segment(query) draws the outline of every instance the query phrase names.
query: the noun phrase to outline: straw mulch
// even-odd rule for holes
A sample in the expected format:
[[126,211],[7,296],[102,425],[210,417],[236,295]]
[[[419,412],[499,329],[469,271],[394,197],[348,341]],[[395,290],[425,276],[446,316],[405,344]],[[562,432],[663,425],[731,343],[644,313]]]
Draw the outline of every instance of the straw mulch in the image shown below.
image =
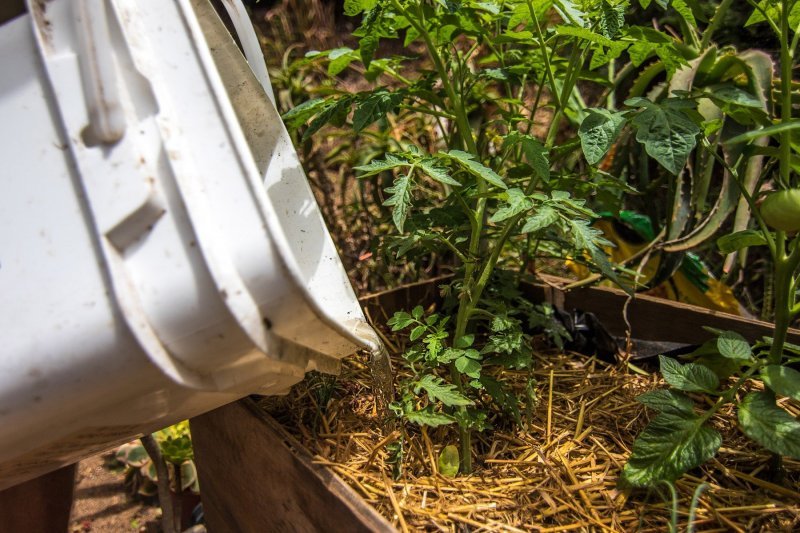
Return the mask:
[[[342,375],[337,379],[316,375],[295,387],[288,397],[264,399],[263,406],[305,445],[318,462],[329,466],[400,530],[483,531],[667,531],[674,502],[667,490],[629,493],[617,489],[618,479],[635,437],[650,416],[634,398],[643,392],[663,385],[657,378],[630,371],[626,365],[612,365],[577,354],[538,355],[536,375],[538,402],[523,431],[493,420],[496,429],[474,437],[475,467],[473,475],[448,478],[437,473],[438,454],[444,445],[458,443],[453,427],[422,431],[415,426],[387,425],[377,413],[371,390],[370,374],[364,358],[353,357],[345,361]],[[733,415],[727,411],[713,421],[725,440],[717,458],[680,479],[676,484],[679,529],[686,529],[692,493],[704,482],[709,486],[700,496],[694,526],[697,531],[787,531],[800,530],[800,462],[785,459],[786,480],[781,486],[763,479],[771,457],[738,432]],[[392,481],[386,446],[402,437],[405,443],[405,462],[400,477]],[[795,415],[800,414],[798,405],[786,405]],[[518,376],[509,373],[503,377],[513,383]]]

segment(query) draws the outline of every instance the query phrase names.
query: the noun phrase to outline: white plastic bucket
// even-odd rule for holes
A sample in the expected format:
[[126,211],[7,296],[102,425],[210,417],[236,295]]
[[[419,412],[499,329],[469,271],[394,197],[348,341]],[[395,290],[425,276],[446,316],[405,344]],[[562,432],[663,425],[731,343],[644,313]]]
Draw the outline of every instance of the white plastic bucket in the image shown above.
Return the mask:
[[[27,14],[0,26],[0,163],[0,321],[4,336],[0,349],[0,490],[133,437],[205,411],[251,393],[282,394],[311,368],[336,373],[339,359],[356,349],[362,314],[279,115],[238,54],[205,0],[30,0]],[[228,67],[217,68],[202,29],[215,41],[214,54]],[[232,100],[240,105],[239,114],[252,120],[238,121]]]

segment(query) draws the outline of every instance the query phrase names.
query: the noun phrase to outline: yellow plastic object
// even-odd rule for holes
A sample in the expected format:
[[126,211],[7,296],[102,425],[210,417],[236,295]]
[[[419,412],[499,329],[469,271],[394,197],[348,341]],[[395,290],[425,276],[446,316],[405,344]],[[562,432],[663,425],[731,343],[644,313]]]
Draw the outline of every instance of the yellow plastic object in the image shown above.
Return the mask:
[[[730,287],[715,279],[703,266],[703,273],[705,278],[704,287],[700,287],[683,272],[679,270],[669,279],[657,287],[650,289],[646,294],[722,312],[741,316],[741,308]],[[594,223],[594,227],[603,231],[605,238],[616,246],[606,250],[613,262],[619,263],[634,255],[644,248],[647,243],[639,244],[630,243],[617,232],[612,221],[607,219],[600,219]],[[654,253],[642,269],[641,283],[646,284],[651,280],[658,270],[661,255]],[[574,262],[570,261],[568,266],[575,274],[582,278],[589,275],[588,269]]]

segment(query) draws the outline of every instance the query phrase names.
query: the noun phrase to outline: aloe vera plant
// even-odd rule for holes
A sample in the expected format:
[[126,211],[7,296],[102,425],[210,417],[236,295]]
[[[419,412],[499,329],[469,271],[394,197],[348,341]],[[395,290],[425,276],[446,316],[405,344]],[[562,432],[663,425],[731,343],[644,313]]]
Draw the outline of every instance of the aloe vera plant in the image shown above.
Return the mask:
[[[634,444],[632,455],[623,473],[623,479],[633,486],[651,486],[663,481],[671,481],[715,456],[723,440],[710,421],[722,408],[732,404],[737,410],[740,428],[749,437],[776,455],[800,458],[800,422],[777,403],[780,396],[800,401],[800,373],[793,366],[799,359],[800,347],[786,342],[788,328],[800,315],[797,291],[800,280],[800,221],[792,219],[797,211],[793,202],[798,187],[797,164],[797,145],[793,137],[799,123],[792,114],[794,54],[800,39],[800,4],[792,0],[749,2],[755,8],[748,23],[765,23],[774,31],[781,45],[779,90],[764,94],[771,114],[768,121],[755,121],[748,130],[723,142],[737,157],[725,156],[716,151],[708,136],[701,138],[702,145],[734,180],[752,215],[752,227],[737,231],[718,240],[719,249],[725,254],[755,246],[766,246],[772,260],[775,289],[774,335],[752,344],[734,332],[714,332],[716,337],[697,350],[686,364],[661,357],[661,371],[670,389],[650,392],[639,397],[640,402],[658,413]],[[755,176],[750,175],[749,159],[763,157],[768,161]],[[740,145],[761,139],[770,141],[751,145],[743,150]],[[702,396],[711,396],[711,403],[696,402]],[[766,197],[760,208],[757,200]],[[759,381],[763,387],[752,387]]]

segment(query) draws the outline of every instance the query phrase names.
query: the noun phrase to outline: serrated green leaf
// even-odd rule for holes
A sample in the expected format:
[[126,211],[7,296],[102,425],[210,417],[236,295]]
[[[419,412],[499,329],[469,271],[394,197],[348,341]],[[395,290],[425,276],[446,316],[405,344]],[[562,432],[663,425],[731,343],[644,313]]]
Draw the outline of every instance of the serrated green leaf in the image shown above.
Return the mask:
[[636,140],[644,145],[646,152],[671,173],[677,175],[684,167],[691,151],[695,148],[697,135],[702,130],[689,117],[684,110],[658,105],[649,105],[633,118],[632,123],[637,129]]
[[508,189],[507,185],[503,182],[502,178],[491,169],[474,159],[474,156],[466,152],[459,150],[451,150],[441,155],[456,161],[469,172],[475,176],[482,178],[487,182],[502,189]]
[[767,386],[777,394],[789,397],[800,402],[800,372],[789,367],[778,365],[770,365],[761,370],[761,375],[762,379]]
[[715,373],[709,369],[701,365],[693,363],[689,363],[681,365],[677,360],[661,355],[659,357],[661,372],[666,382],[672,386],[682,391],[689,392],[706,392],[713,393],[719,386],[719,380]]
[[671,0],[671,7],[676,10],[685,21],[690,25],[695,28],[697,27],[697,23],[695,19],[694,15],[691,9],[687,4],[685,0]]
[[434,411],[430,407],[422,410],[405,412],[405,416],[408,421],[416,424],[422,426],[438,427],[439,426],[451,424],[457,421],[452,416]]
[[601,4],[600,15],[600,28],[603,36],[611,40],[615,39],[624,26],[625,22],[624,18],[626,5],[622,3],[615,5],[603,0]]
[[506,203],[496,211],[490,219],[491,223],[498,223],[508,219],[531,208],[533,203],[520,188],[510,188],[503,195]]
[[691,398],[680,392],[666,389],[661,389],[647,392],[641,395],[637,396],[636,400],[646,406],[659,412],[666,412],[676,414],[682,414],[693,415],[693,408],[694,404]]
[[536,232],[555,224],[560,218],[557,211],[547,206],[542,206],[537,209],[535,214],[526,218],[526,220],[521,230],[522,234]]
[[324,126],[329,123],[335,126],[341,126],[345,122],[353,101],[353,96],[344,96],[333,102],[326,101],[326,106],[311,122],[308,127],[304,132],[302,138],[303,143]]
[[785,410],[777,406],[773,398],[765,392],[751,392],[739,403],[738,418],[743,431],[746,435],[770,451],[796,459],[800,459],[800,423]]
[[577,26],[582,27],[586,25],[585,19],[586,15],[573,0],[553,0],[553,4],[556,10],[563,19]]
[[762,246],[768,244],[762,232],[755,230],[744,230],[732,234],[721,237],[717,240],[717,246],[722,254],[728,254],[752,246]]
[[589,109],[578,130],[578,134],[581,140],[581,145],[587,161],[591,166],[599,163],[607,153],[616,140],[626,120],[623,113],[615,113],[605,109]]
[[366,165],[358,166],[354,167],[355,170],[360,172],[358,178],[365,178],[391,169],[410,166],[411,163],[392,154],[386,154],[386,158],[382,160],[375,159]]
[[416,394],[421,390],[425,390],[429,397],[433,401],[440,401],[447,406],[465,406],[472,405],[475,403],[458,391],[455,385],[447,383],[441,378],[429,374],[422,377],[415,385],[414,390]]
[[700,465],[714,456],[723,442],[717,431],[705,425],[702,418],[685,413],[662,412],[656,416],[634,442],[632,454],[624,468],[622,477],[623,481],[633,486],[652,486],[662,481],[673,482],[686,472]]
[[404,94],[398,91],[392,92],[382,89],[373,93],[357,104],[353,116],[353,127],[355,132],[359,132],[374,122],[382,118],[397,107],[404,98]]
[[438,460],[438,469],[440,474],[446,477],[454,477],[458,474],[460,461],[460,456],[458,447],[454,445],[449,445],[444,447],[440,453]]
[[728,359],[743,360],[750,360],[752,356],[752,351],[747,340],[737,333],[729,331],[724,331],[717,339],[717,347],[720,355]]
[[461,184],[450,176],[446,167],[440,164],[438,160],[431,157],[421,159],[417,163],[418,167],[427,175],[433,179],[443,184],[454,186],[460,186]]
[[385,192],[392,194],[388,199],[383,202],[383,205],[392,207],[392,215],[393,221],[399,232],[403,233],[404,224],[408,216],[408,212],[411,206],[412,195],[411,194],[411,189],[413,185],[413,171],[406,174],[401,174],[397,176],[392,187],[385,188]]
[[461,373],[472,378],[479,378],[481,371],[481,364],[474,359],[466,356],[463,356],[455,360],[455,368]]
[[517,423],[521,423],[521,416],[519,408],[519,399],[499,381],[487,375],[480,376],[480,383],[485,388],[487,393],[491,396],[494,402],[505,412],[512,416]]
[[294,130],[305,124],[309,119],[326,107],[328,100],[321,98],[316,98],[304,102],[290,110],[281,117],[289,130]]
[[464,355],[464,350],[456,348],[447,348],[440,353],[437,358],[437,361],[444,364],[452,362],[458,359]]

